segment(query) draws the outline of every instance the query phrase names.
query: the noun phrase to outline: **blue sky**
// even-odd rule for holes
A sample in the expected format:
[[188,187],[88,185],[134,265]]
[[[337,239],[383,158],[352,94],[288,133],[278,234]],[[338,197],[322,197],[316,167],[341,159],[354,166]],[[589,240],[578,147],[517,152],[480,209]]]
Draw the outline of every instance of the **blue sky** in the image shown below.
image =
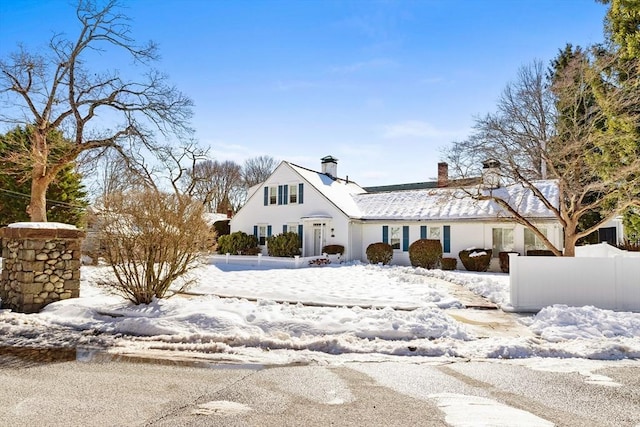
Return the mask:
[[[423,0],[419,1],[251,0],[135,0],[127,2],[125,13],[132,18],[133,36],[138,40],[153,40],[160,44],[161,60],[156,66],[170,75],[171,81],[195,101],[194,125],[200,144],[210,147],[214,159],[242,162],[247,158],[264,154],[319,170],[321,157],[332,155],[339,159],[338,172],[364,186],[423,181],[436,177],[441,148],[468,135],[475,117],[493,111],[502,89],[516,74],[519,67],[537,59],[548,63],[567,42],[582,46],[603,41],[602,21],[608,7],[593,0]],[[64,32],[74,38],[78,28],[72,0],[4,0],[0,5],[0,57],[5,57],[20,41],[29,47],[43,48],[53,32]],[[129,65],[106,57],[96,65],[100,67],[125,68]]]

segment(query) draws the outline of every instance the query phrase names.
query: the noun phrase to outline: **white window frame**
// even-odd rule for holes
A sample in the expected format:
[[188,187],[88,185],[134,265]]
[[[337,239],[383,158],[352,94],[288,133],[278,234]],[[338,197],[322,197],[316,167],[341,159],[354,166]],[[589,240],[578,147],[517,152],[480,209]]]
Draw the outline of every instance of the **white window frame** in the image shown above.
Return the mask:
[[429,226],[427,232],[428,230],[428,239],[437,240],[442,240],[442,231],[441,227],[433,227]]
[[278,200],[278,190],[277,186],[269,186],[269,205],[276,205]]
[[266,245],[267,233],[267,225],[265,224],[263,225],[258,225],[258,235],[259,245],[262,246]]
[[394,250],[402,250],[402,226],[389,226],[389,243]]
[[[524,228],[524,243],[525,253],[529,250],[544,250],[549,249],[538,236],[532,231],[528,228]],[[542,227],[538,227],[538,230],[548,238],[547,228]],[[527,243],[527,241],[531,239],[533,237],[533,245]]]
[[[499,252],[504,252],[513,251],[515,246],[514,232],[514,228],[498,227],[492,227],[492,258],[499,258]],[[501,233],[501,240],[499,245],[496,245],[495,236],[495,231],[500,229]],[[505,239],[506,235],[510,235],[510,242],[505,243]]]

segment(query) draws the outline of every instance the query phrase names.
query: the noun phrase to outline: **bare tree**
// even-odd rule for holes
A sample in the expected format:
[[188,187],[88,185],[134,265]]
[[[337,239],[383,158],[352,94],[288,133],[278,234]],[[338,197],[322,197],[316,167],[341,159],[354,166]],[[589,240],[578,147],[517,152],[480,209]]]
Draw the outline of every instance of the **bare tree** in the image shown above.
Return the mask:
[[[489,192],[477,193],[474,197],[493,200],[513,215],[515,221],[529,228],[557,255],[574,256],[576,241],[594,231],[630,206],[640,206],[640,152],[632,135],[640,117],[631,106],[640,104],[640,92],[607,80],[612,58],[582,54],[569,58],[568,65],[556,71],[552,85],[546,84],[541,64],[536,63],[521,70],[517,81],[507,86],[500,99],[497,112],[477,120],[474,133],[465,141],[454,143],[445,156],[459,175],[478,173],[477,165],[486,158],[498,159],[502,165],[502,179],[507,182],[519,182],[539,199],[541,203],[555,215],[564,230],[564,250],[554,247],[543,232],[519,213],[517,207]],[[546,198],[536,184],[545,178],[557,180],[559,193],[557,199]],[[581,229],[580,220],[595,212],[598,219]],[[638,64],[634,61],[626,64],[637,68]]]
[[246,187],[249,188],[253,186],[264,182],[274,170],[278,163],[273,157],[264,155],[251,158],[246,160],[243,169],[243,177]]
[[[85,153],[94,150],[115,149],[125,162],[135,163],[144,150],[156,151],[158,147],[153,130],[166,136],[190,132],[188,121],[191,116],[192,101],[168,83],[164,75],[151,68],[150,64],[158,58],[156,44],[150,43],[138,46],[131,37],[127,17],[118,11],[118,0],[109,0],[104,7],[99,7],[94,0],[79,0],[77,13],[80,29],[76,39],[66,39],[61,33],[51,37],[46,53],[30,52],[21,47],[17,52],[0,61],[0,98],[4,103],[0,121],[33,127],[31,149],[21,161],[31,169],[31,200],[29,213],[32,221],[46,221],[46,191],[59,171]],[[91,70],[86,57],[91,53],[111,50],[119,50],[128,54],[142,71],[138,80],[127,80],[115,70]],[[53,129],[61,130],[72,143],[65,147],[55,147],[47,137]],[[64,152],[53,162],[49,155],[56,148]],[[108,124],[97,117],[110,117]]]
[[[182,186],[188,166],[192,167],[207,154],[192,143],[180,147],[163,147],[158,154],[161,163],[152,170],[142,171],[133,175],[133,181],[124,183],[117,178],[105,179],[110,191],[105,192],[99,203],[99,236],[107,261],[111,264],[116,280],[106,284],[136,304],[149,303],[154,298],[163,298],[169,289],[180,278],[183,284],[177,288],[182,289],[190,283],[183,277],[200,262],[201,255],[213,249],[216,233],[207,223],[204,217],[204,205],[192,197],[193,182]],[[166,172],[164,177],[170,184],[160,188],[156,176],[162,167]],[[126,174],[132,172],[127,170],[121,171],[117,168],[107,170],[117,173],[122,172]]]
[[140,191],[130,191],[123,193],[111,193],[105,198],[100,237],[106,249],[105,255],[113,270],[116,280],[105,284],[111,287],[135,304],[149,303],[155,298],[163,298],[171,286],[180,278],[184,281],[178,290],[182,289],[190,283],[183,277],[197,265],[212,237],[212,232],[203,218],[203,206],[189,198],[178,195],[158,192],[151,188]]
[[227,161],[221,162],[213,160],[204,160],[194,165],[187,173],[188,181],[193,188],[191,194],[205,205],[208,211],[226,213],[228,209],[234,210],[238,207],[233,203],[238,202],[237,198],[241,195],[243,184],[241,166],[232,161]]

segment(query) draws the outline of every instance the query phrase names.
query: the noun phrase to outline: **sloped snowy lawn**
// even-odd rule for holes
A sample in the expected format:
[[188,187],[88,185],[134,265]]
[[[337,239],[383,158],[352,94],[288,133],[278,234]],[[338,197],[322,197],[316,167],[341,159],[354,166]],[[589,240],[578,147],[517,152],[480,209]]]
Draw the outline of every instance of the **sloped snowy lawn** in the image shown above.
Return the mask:
[[196,283],[188,291],[199,294],[211,294],[252,299],[267,299],[279,301],[308,303],[332,306],[351,306],[355,305],[368,307],[410,309],[429,306],[442,308],[461,307],[458,302],[434,284],[415,274],[415,269],[406,267],[381,267],[376,265],[358,264],[347,266],[330,266],[299,269],[267,269],[262,271],[248,270],[236,265],[220,264],[193,272]]
[[552,306],[525,320],[540,338],[494,337],[478,340],[465,326],[447,315],[446,309],[460,307],[459,303],[439,286],[439,278],[459,284],[500,304],[508,303],[508,278],[505,274],[432,271],[407,267],[385,267],[356,264],[291,270],[251,270],[246,267],[208,265],[194,271],[191,295],[182,295],[141,306],[132,305],[97,285],[100,281],[112,280],[109,267],[82,267],[81,298],[62,301],[49,305],[39,314],[27,316],[0,309],[0,345],[101,345],[117,352],[162,350],[242,362],[277,363],[342,360],[371,360],[399,356],[445,356],[481,358],[570,357],[602,359],[640,358],[640,314],[614,312],[588,307]]

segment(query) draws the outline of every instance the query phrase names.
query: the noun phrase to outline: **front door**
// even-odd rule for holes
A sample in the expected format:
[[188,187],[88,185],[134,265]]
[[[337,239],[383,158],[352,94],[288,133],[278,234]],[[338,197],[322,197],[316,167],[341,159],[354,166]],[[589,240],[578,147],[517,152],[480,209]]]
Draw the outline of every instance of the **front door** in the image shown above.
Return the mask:
[[322,231],[323,231],[321,226],[317,226],[319,227],[314,227],[314,239],[313,256],[316,256],[321,255],[322,245],[323,234]]

